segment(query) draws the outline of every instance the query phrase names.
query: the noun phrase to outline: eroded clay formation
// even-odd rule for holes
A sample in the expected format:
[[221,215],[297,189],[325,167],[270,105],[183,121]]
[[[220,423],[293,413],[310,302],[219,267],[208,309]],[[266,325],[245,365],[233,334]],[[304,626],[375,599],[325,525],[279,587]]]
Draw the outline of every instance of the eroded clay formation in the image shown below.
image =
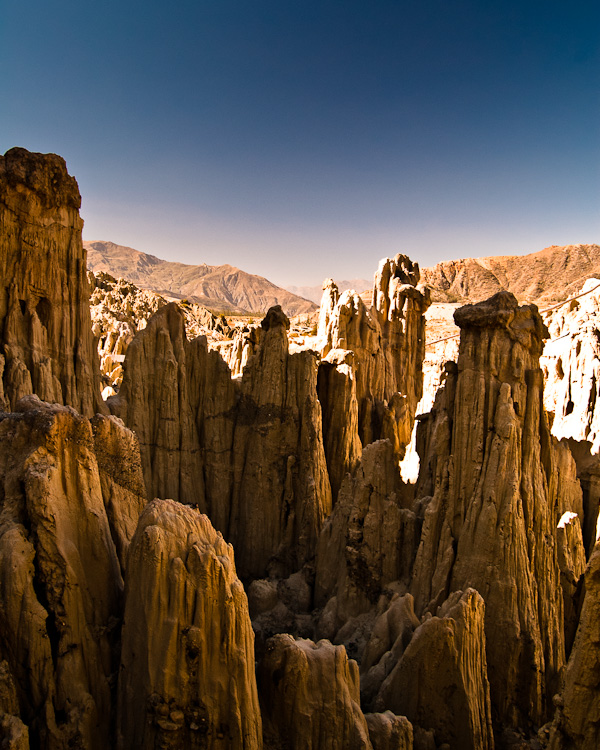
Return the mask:
[[[8,748],[186,748],[297,750],[471,750],[597,747],[600,739],[598,684],[598,549],[589,558],[597,514],[593,471],[582,494],[583,462],[552,435],[543,405],[542,347],[547,331],[535,306],[521,306],[508,292],[455,312],[462,336],[457,363],[448,364],[432,410],[418,419],[419,477],[413,485],[402,481],[399,464],[412,431],[421,390],[427,290],[418,288],[419,268],[403,255],[380,264],[369,309],[359,297],[326,284],[318,337],[291,348],[286,315],[272,307],[259,328],[239,333],[232,366],[201,336],[189,340],[181,306],[161,303],[140,329],[128,328],[120,392],[107,401],[113,415],[92,414],[103,406],[89,312],[75,186],[60,159],[16,150],[4,156],[2,207],[10,206],[6,246],[19,262],[2,267],[7,295],[2,333],[4,410],[0,417],[0,737]],[[55,282],[43,336],[38,307],[43,283],[33,273],[42,248]],[[30,265],[21,259],[26,228]],[[78,348],[64,332],[77,331]]]

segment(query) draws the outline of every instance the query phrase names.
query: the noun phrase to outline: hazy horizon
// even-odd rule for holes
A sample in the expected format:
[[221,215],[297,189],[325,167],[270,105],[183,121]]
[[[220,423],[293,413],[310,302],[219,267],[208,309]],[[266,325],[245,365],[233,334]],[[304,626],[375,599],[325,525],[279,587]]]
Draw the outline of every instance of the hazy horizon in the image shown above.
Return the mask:
[[85,240],[108,240],[169,260],[192,264],[231,264],[281,285],[311,286],[326,277],[371,279],[380,258],[403,252],[424,267],[449,259],[533,253],[550,246],[600,241],[600,99],[598,95],[600,7],[589,1],[570,6],[558,2],[446,3],[439,0],[415,5],[392,0],[279,3],[272,0],[224,0],[164,7],[160,2],[109,2],[93,6],[70,1],[6,0],[0,32],[2,152],[13,146],[61,154],[81,187]]

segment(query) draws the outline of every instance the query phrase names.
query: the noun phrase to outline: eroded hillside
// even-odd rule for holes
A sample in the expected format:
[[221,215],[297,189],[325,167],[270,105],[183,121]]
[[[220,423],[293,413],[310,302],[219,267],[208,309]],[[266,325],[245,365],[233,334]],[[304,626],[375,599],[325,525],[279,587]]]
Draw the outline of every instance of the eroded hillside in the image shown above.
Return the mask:
[[[319,750],[491,750],[597,748],[600,741],[598,674],[598,549],[594,541],[599,498],[585,445],[558,441],[544,407],[544,373],[539,361],[549,332],[535,305],[520,305],[508,291],[455,311],[460,338],[457,362],[448,364],[431,411],[418,418],[429,294],[416,265],[403,255],[380,262],[368,307],[359,295],[326,283],[317,334],[291,347],[288,316],[273,306],[259,325],[232,338],[229,363],[205,336],[189,337],[190,323],[180,305],[151,300],[122,314],[128,327],[119,394],[101,400],[99,362],[94,346],[75,182],[61,159],[12,149],[0,161],[3,256],[30,260],[2,266],[6,296],[0,352],[5,363],[0,438],[0,734],[7,748],[119,748]],[[416,483],[405,483],[399,469],[416,422],[420,468]],[[52,288],[35,279],[38,256],[54,274]],[[73,330],[83,344],[71,349]]]

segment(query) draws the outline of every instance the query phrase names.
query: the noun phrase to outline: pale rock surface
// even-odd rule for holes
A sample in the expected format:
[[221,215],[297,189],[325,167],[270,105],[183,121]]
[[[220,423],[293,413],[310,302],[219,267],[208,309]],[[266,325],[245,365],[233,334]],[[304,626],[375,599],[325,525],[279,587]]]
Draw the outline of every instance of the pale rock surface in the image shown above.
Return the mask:
[[303,639],[295,640],[291,635],[281,634],[273,637],[267,642],[265,654],[259,666],[259,691],[265,726],[265,749],[274,750],[284,747],[294,750],[313,750],[318,747],[332,750],[372,750],[367,723],[360,707],[358,665],[352,660],[348,660],[344,646],[334,646],[324,639],[316,643]]
[[118,746],[122,750],[167,747],[172,750],[202,747],[213,750],[262,748],[262,728],[254,668],[254,640],[245,592],[236,574],[233,550],[214,529],[207,517],[196,510],[172,501],[157,499],[148,504],[142,515],[129,552],[119,686],[118,721]]
[[376,708],[385,707],[408,718],[414,724],[434,731],[437,743],[446,743],[457,750],[491,750],[494,746],[491,717],[491,708],[486,663],[486,645],[484,631],[484,603],[482,598],[473,588],[463,592],[454,592],[440,608],[435,616],[425,620],[416,630],[397,664],[383,684],[376,701]]
[[146,503],[146,494],[137,437],[116,417],[97,414],[90,421],[93,433],[95,458],[97,462],[100,486],[113,539],[123,574],[125,570],[129,545],[137,527],[140,515]]
[[[4,415],[0,423],[0,482],[2,501],[0,525],[0,658],[7,660],[19,689],[20,717],[29,728],[33,747],[55,750],[69,746],[101,750],[110,742],[111,690],[118,664],[115,658],[123,582],[102,494],[91,423],[68,407],[45,404],[33,395],[18,402],[19,413]],[[126,539],[126,529],[114,529],[121,536]]]
[[405,447],[410,441],[416,408],[422,394],[422,379],[421,370],[425,346],[425,326],[423,314],[429,305],[429,297],[427,288],[416,289],[419,279],[419,267],[405,256],[399,254],[393,259],[382,260],[375,276],[371,308],[367,307],[359,295],[348,290],[339,295],[336,285],[328,279],[325,285],[318,329],[318,344],[323,358],[334,348],[353,351],[358,411],[358,434],[363,446],[382,438],[389,439],[399,459],[403,458]]
[[546,344],[540,361],[545,377],[544,403],[547,410],[553,413],[552,434],[559,438],[570,438],[591,443],[591,453],[595,456],[600,450],[600,406],[599,401],[600,375],[600,279],[594,278],[587,280],[579,292],[583,296],[546,314],[544,319],[550,333],[550,339]]
[[[421,491],[434,496],[427,504],[420,546],[416,558],[411,587],[417,613],[435,612],[451,591],[475,588],[485,600],[486,648],[494,719],[508,725],[544,724],[550,711],[549,700],[555,691],[564,661],[563,600],[560,582],[557,536],[559,488],[572,485],[556,479],[557,452],[544,417],[542,398],[543,385],[539,359],[546,330],[535,307],[519,305],[511,294],[502,292],[483,303],[459,308],[454,317],[462,331],[458,367],[449,369],[444,389],[439,393],[433,412],[421,422],[422,471],[430,475],[419,484]],[[582,503],[580,497],[562,498],[563,505]]]
[[564,684],[560,697],[556,700],[557,710],[551,731],[549,746],[550,750],[596,750],[600,745],[600,619],[598,615],[600,608],[600,544],[597,544],[590,559],[585,575],[585,595],[578,628],[570,658],[565,671]]
[[[122,363],[128,347],[136,333],[145,328],[150,317],[160,308],[168,304],[168,300],[155,292],[139,288],[124,279],[115,279],[105,272],[89,272],[88,277],[93,291],[90,298],[90,307],[93,334],[98,338],[98,351],[100,358],[100,367],[104,382],[116,392],[119,388],[123,377]],[[218,348],[228,341],[233,332],[223,317],[218,318],[205,308],[199,305],[182,300],[177,303],[184,316],[187,337],[191,340],[201,335],[206,335],[211,348]]]
[[83,223],[79,215],[81,200],[76,180],[68,174],[64,160],[53,154],[38,154],[14,147],[0,158],[0,309],[0,326],[3,332],[0,348],[0,364],[1,378],[0,407],[13,409],[22,396],[35,392],[42,400],[68,405],[87,416],[106,411],[102,401],[97,356],[95,352],[88,305],[89,289],[86,273],[86,254],[83,248],[81,234]]

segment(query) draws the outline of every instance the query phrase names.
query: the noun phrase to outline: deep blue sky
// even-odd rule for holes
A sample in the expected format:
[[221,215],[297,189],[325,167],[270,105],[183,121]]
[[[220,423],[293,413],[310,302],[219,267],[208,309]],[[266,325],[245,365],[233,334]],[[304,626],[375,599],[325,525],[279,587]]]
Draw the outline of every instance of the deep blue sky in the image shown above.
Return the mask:
[[314,284],[330,274],[339,278],[371,277],[380,257],[404,251],[424,266],[449,258],[534,252],[548,245],[600,241],[600,4],[574,1],[350,0],[213,0],[165,3],[124,0],[0,0],[0,151],[15,145],[62,154],[81,187],[86,239],[109,239],[165,258],[192,263],[230,263],[285,284]]

